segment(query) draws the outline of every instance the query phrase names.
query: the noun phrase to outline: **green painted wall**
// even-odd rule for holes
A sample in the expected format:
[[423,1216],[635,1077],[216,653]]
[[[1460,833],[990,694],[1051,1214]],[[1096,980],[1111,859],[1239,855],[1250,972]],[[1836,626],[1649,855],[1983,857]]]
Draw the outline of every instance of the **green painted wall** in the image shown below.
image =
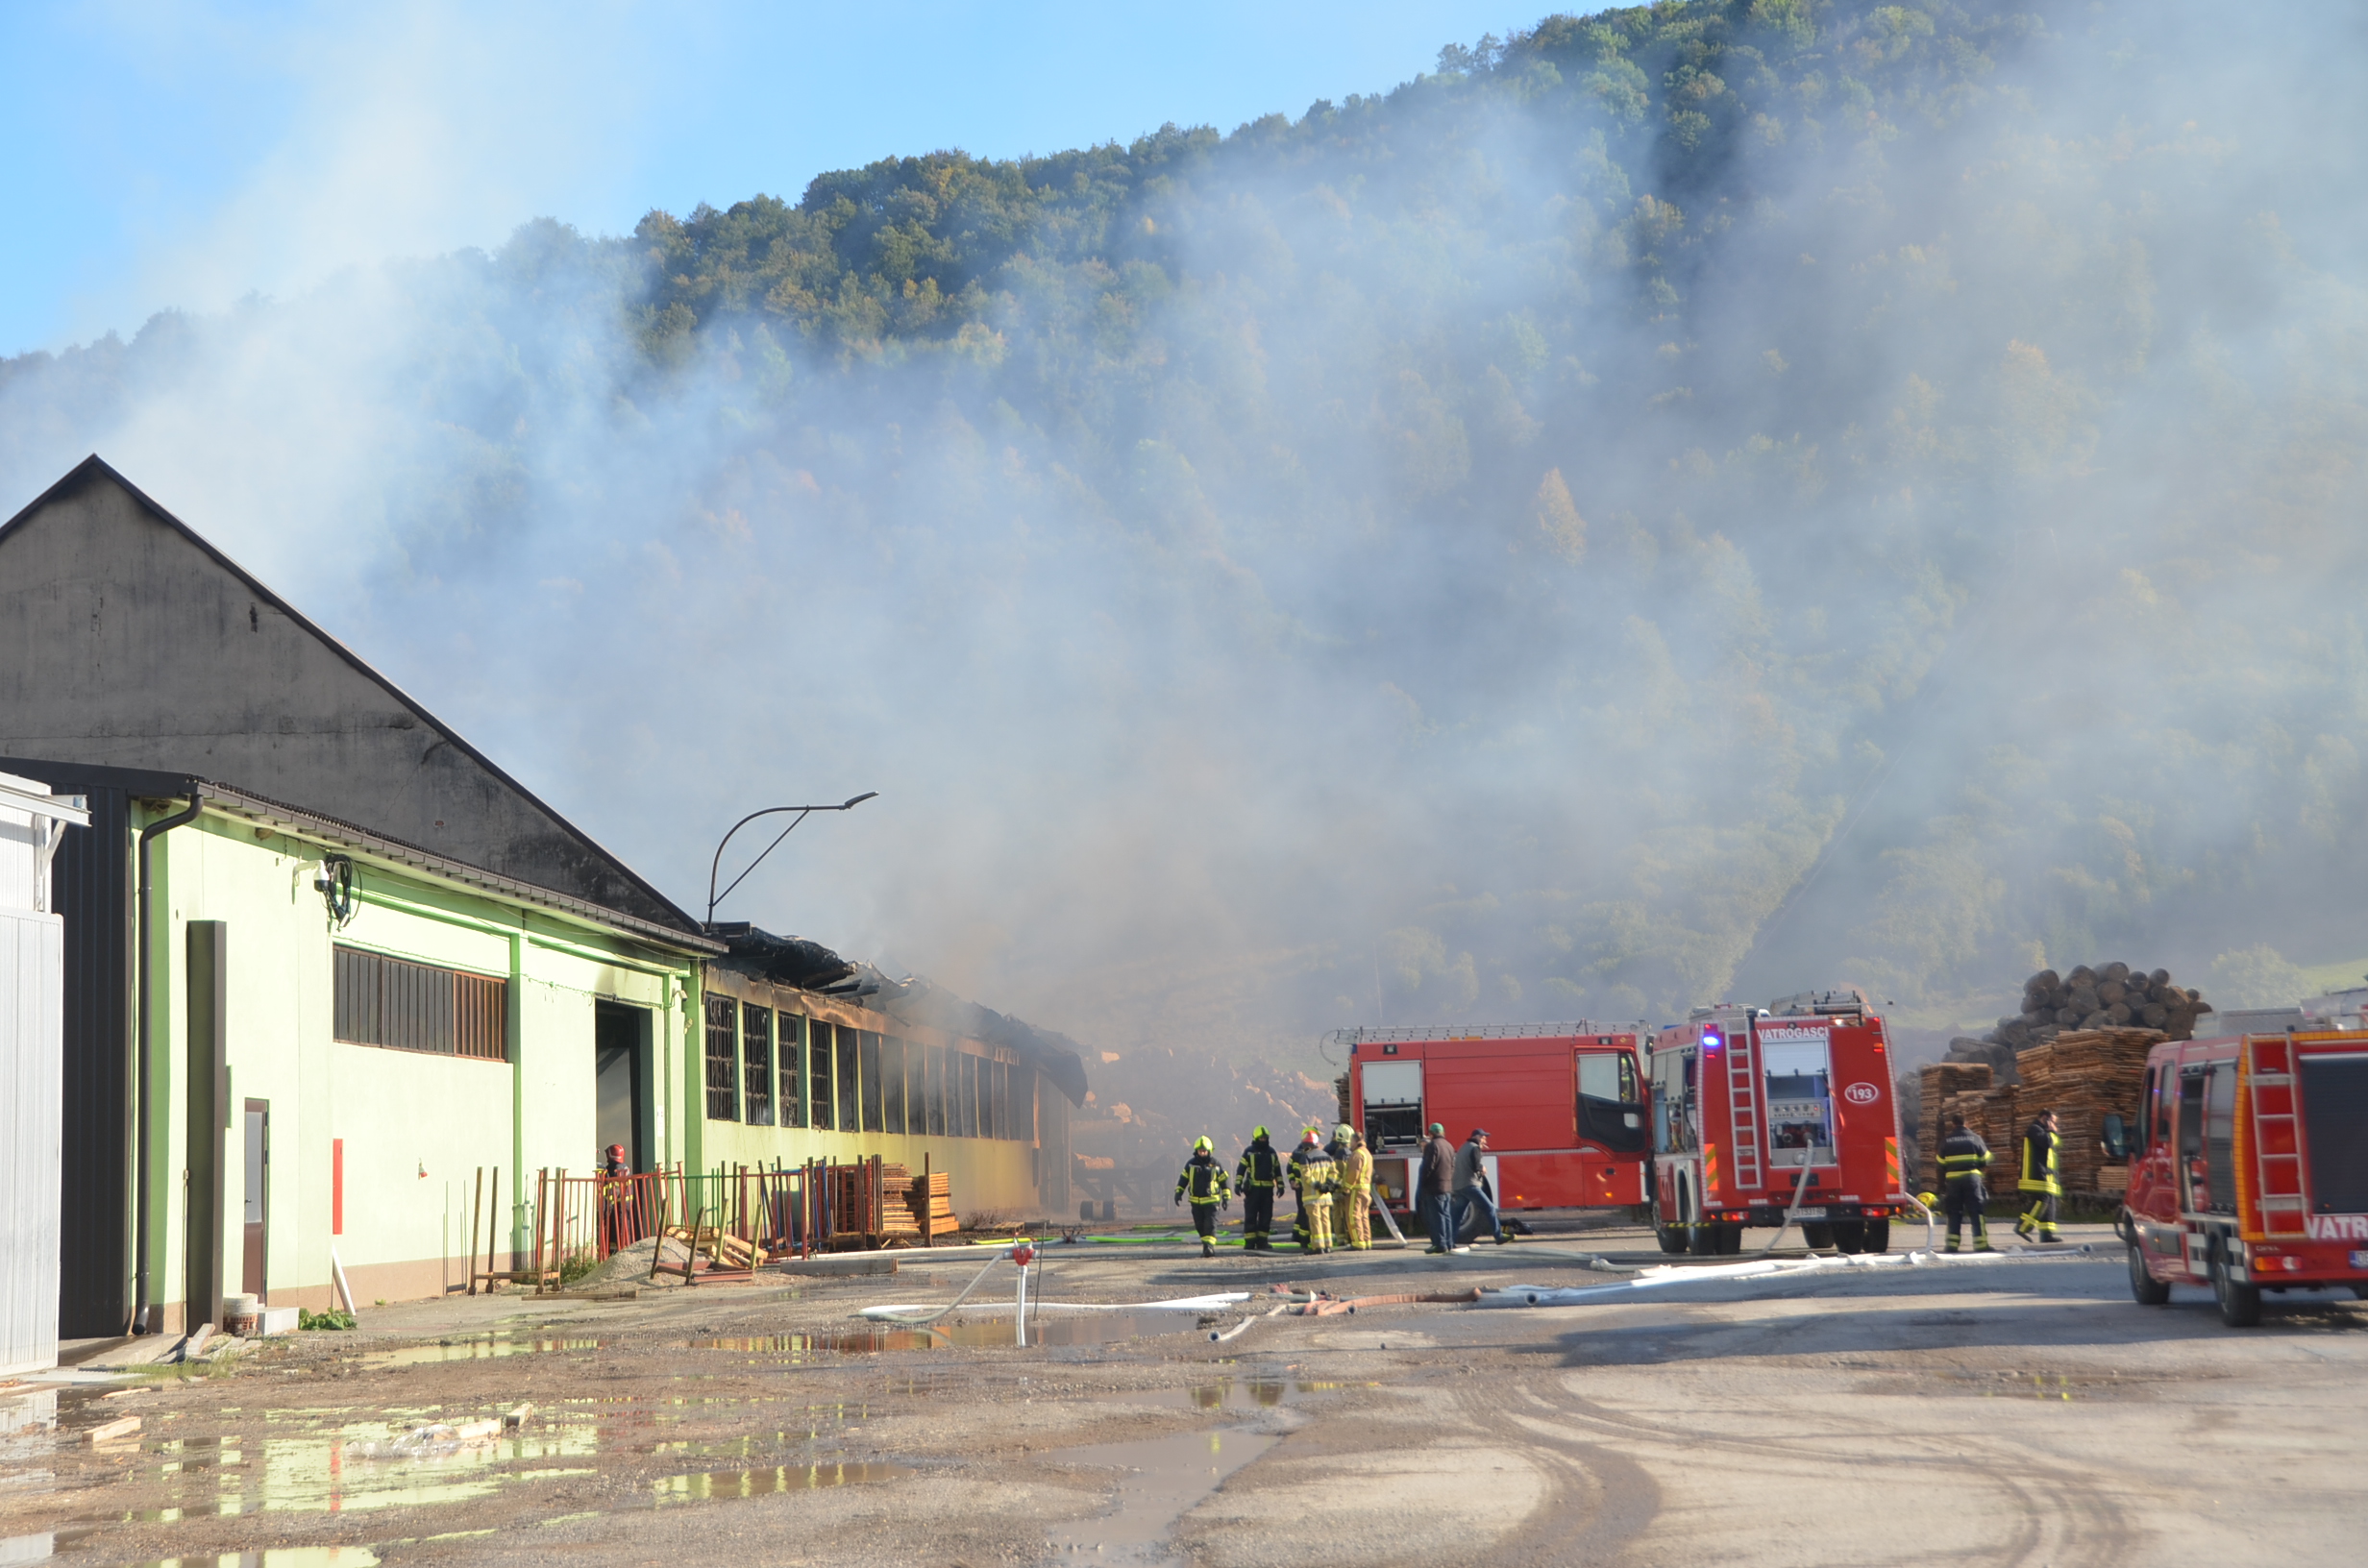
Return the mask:
[[[250,1097],[271,1104],[268,1280],[273,1305],[329,1305],[333,1243],[361,1302],[430,1294],[465,1278],[469,1201],[479,1167],[501,1167],[503,1206],[515,1225],[520,1176],[550,1165],[587,1175],[596,1164],[593,1004],[604,997],[649,1010],[657,1151],[669,1162],[691,1156],[679,1096],[686,1032],[681,999],[695,985],[695,962],[470,889],[357,858],[364,898],[348,924],[335,930],[312,883],[326,847],[211,813],[154,841],[151,970],[156,999],[147,1049],[151,1073],[149,1263],[152,1298],[179,1309],[186,1218],[186,921],[213,919],[229,928],[228,1056],[232,1115],[225,1161],[224,1288],[240,1290],[245,1174],[238,1109]],[[512,1063],[503,1064],[333,1041],[333,944],[509,980]],[[344,1140],[343,1235],[332,1237],[333,1140]]]

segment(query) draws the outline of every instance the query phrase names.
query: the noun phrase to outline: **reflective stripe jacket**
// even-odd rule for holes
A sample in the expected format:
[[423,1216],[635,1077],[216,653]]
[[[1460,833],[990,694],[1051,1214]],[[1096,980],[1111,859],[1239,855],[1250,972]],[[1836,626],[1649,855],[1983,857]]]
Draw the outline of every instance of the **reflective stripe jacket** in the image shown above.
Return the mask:
[[1243,1191],[1272,1190],[1280,1184],[1283,1168],[1281,1157],[1268,1142],[1253,1142],[1246,1148],[1238,1164],[1235,1175],[1237,1183]]
[[1370,1150],[1360,1145],[1352,1148],[1341,1169],[1342,1188],[1353,1195],[1369,1192],[1372,1179],[1373,1160]]
[[1228,1200],[1231,1195],[1231,1188],[1222,1166],[1210,1155],[1196,1152],[1185,1164],[1175,1187],[1175,1195],[1188,1197],[1194,1205],[1213,1205]]
[[1969,1130],[1952,1133],[1940,1145],[1937,1158],[1939,1173],[1944,1181],[1972,1179],[1978,1182],[1992,1160],[1992,1155],[1981,1138]]
[[2022,1164],[2018,1186],[2020,1190],[2060,1195],[2060,1137],[2035,1120],[2027,1131],[2022,1141]]
[[1330,1194],[1338,1185],[1336,1166],[1328,1154],[1320,1146],[1302,1145],[1291,1156],[1290,1176],[1295,1190],[1303,1201],[1311,1197]]

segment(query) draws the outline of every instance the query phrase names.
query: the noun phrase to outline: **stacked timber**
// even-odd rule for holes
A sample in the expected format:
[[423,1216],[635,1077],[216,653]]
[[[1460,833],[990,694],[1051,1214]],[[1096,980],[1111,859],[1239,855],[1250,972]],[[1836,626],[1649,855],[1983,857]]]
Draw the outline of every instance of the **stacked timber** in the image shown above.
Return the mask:
[[1986,1063],[1944,1062],[1924,1066],[1919,1072],[1919,1097],[1918,1137],[1920,1191],[1939,1191],[1938,1148],[1950,1130],[1944,1102],[1961,1094],[1986,1092],[1991,1086],[1992,1070]]
[[2117,1113],[2134,1133],[2138,1125],[2138,1100],[2148,1053],[2166,1034],[2151,1028],[2107,1028],[2064,1032],[2048,1042],[2017,1054],[2023,1081],[2018,1098],[2027,1119],[2050,1108],[2058,1113],[2062,1186],[2068,1194],[2116,1194],[2127,1188],[2127,1163],[2108,1160],[2102,1145],[2104,1116]]
[[1988,1188],[1993,1195],[2013,1192],[2018,1154],[2015,1145],[2022,1130],[2016,1119],[2017,1090],[2014,1085],[2004,1085],[1966,1090],[1947,1096],[1942,1105],[1943,1125],[1957,1116],[1964,1117],[1969,1127],[1991,1151],[1993,1158],[1988,1173]]
[[933,1171],[925,1179],[927,1188],[924,1190],[925,1177],[913,1176],[900,1187],[905,1198],[906,1221],[913,1235],[925,1232],[932,1237],[957,1233],[961,1225],[955,1214],[950,1194],[950,1178],[948,1172]]
[[689,1253],[706,1252],[714,1267],[730,1270],[752,1270],[763,1264],[771,1255],[763,1246],[710,1226],[703,1226],[695,1233],[689,1226],[670,1225],[663,1230],[666,1237],[682,1243]]

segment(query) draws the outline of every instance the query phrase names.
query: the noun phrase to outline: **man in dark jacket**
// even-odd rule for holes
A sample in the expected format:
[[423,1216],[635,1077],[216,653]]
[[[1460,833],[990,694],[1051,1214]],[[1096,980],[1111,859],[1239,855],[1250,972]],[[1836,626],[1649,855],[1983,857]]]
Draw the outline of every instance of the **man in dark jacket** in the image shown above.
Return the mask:
[[1275,1194],[1283,1176],[1283,1158],[1271,1147],[1267,1127],[1257,1126],[1237,1165],[1235,1176],[1245,1207],[1244,1232],[1246,1251],[1272,1252],[1270,1237]]
[[1194,1223],[1202,1243],[1204,1257],[1215,1257],[1214,1237],[1218,1207],[1230,1201],[1230,1188],[1223,1167],[1214,1159],[1211,1139],[1205,1136],[1198,1138],[1177,1182],[1174,1196],[1177,1205],[1190,1199]]
[[1417,1188],[1417,1204],[1431,1239],[1428,1253],[1445,1254],[1452,1245],[1451,1207],[1456,1150],[1446,1139],[1443,1124],[1432,1123],[1423,1143]]
[[2060,1243],[2057,1223],[2059,1198],[2061,1192],[2060,1157],[2060,1142],[2056,1113],[2050,1108],[2032,1122],[2022,1140],[2022,1160],[2018,1185],[2020,1197],[2025,1206],[2016,1227],[2018,1237],[2034,1237],[2043,1244]]
[[1940,1145],[1936,1162],[1944,1184],[1943,1203],[1948,1224],[1947,1253],[1959,1252],[1961,1228],[1969,1216],[1976,1252],[1993,1251],[1986,1238],[1985,1212],[1986,1197],[1984,1174],[1993,1156],[1982,1139],[1971,1131],[1964,1117],[1954,1117],[1950,1135]]
[[1461,1237],[1466,1214],[1476,1209],[1485,1222],[1485,1235],[1501,1246],[1509,1239],[1501,1228],[1495,1198],[1484,1162],[1490,1137],[1485,1129],[1475,1129],[1455,1156],[1449,1236],[1451,1245]]

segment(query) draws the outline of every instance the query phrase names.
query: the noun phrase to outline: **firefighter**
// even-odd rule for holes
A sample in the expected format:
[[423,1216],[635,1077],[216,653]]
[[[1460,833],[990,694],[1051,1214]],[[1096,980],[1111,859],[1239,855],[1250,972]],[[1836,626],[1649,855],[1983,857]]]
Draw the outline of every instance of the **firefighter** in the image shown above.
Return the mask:
[[1346,1243],[1351,1250],[1369,1250],[1371,1246],[1370,1208],[1373,1160],[1359,1132],[1344,1124],[1342,1131],[1346,1135],[1348,1149],[1346,1160],[1339,1168],[1344,1200]]
[[1232,1189],[1222,1166],[1214,1159],[1212,1140],[1204,1135],[1197,1139],[1174,1188],[1174,1202],[1180,1205],[1190,1198],[1194,1224],[1202,1243],[1204,1257],[1215,1257],[1214,1239],[1217,1211],[1221,1205],[1229,1205]]
[[2035,1237],[2043,1245],[2061,1242],[2057,1229],[2058,1202],[2061,1192],[2060,1157],[2061,1144],[2057,1115],[2052,1109],[2042,1112],[2031,1124],[2022,1139],[2022,1158],[2018,1188],[2025,1207],[2015,1228],[2018,1237]]
[[1275,1193],[1283,1175],[1282,1159],[1270,1144],[1267,1127],[1258,1126],[1236,1166],[1235,1179],[1245,1206],[1244,1232],[1246,1251],[1272,1252],[1270,1237]]
[[1337,1168],[1325,1149],[1317,1142],[1317,1128],[1308,1127],[1289,1162],[1289,1175],[1297,1201],[1293,1233],[1303,1253],[1320,1254],[1331,1251],[1331,1196],[1337,1182]]
[[1347,1122],[1335,1124],[1324,1151],[1334,1164],[1336,1181],[1333,1192],[1330,1233],[1336,1241],[1344,1242],[1348,1235],[1348,1195],[1346,1189],[1347,1164],[1352,1128]]
[[1985,1209],[1986,1198],[1985,1173],[1993,1156],[1982,1139],[1970,1130],[1964,1116],[1953,1117],[1951,1135],[1940,1144],[1937,1159],[1946,1195],[1944,1204],[1948,1224],[1947,1253],[1959,1252],[1961,1228],[1969,1216],[1975,1252],[1993,1251],[1986,1238]]

